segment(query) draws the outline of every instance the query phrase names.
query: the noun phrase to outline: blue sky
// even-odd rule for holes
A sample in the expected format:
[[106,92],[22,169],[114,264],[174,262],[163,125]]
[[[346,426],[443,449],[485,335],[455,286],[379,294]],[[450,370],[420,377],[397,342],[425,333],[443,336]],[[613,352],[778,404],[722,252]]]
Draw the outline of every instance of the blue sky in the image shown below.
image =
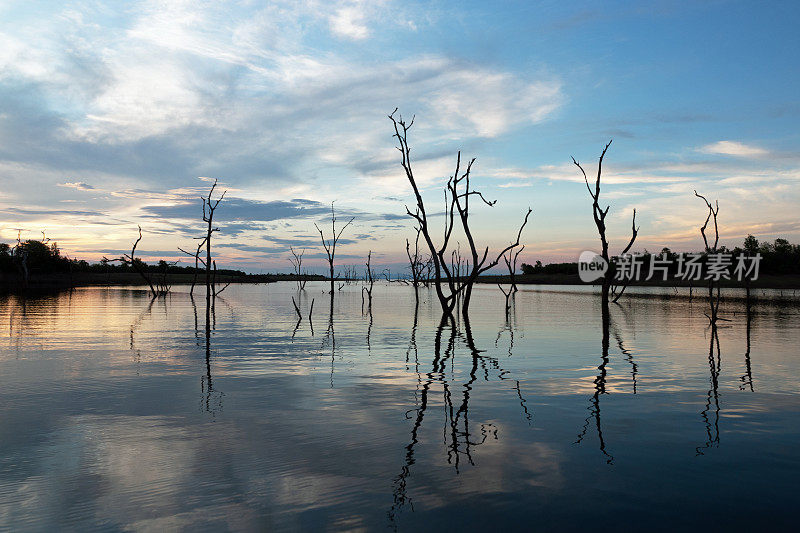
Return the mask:
[[410,198],[386,116],[395,107],[418,118],[410,139],[418,177],[432,206],[441,202],[441,185],[452,170],[457,149],[476,159],[474,181],[498,205],[475,210],[474,221],[481,242],[499,248],[511,239],[528,206],[535,210],[524,235],[524,261],[566,261],[597,245],[588,195],[569,157],[573,155],[591,169],[605,141],[615,139],[606,159],[604,201],[611,204],[609,228],[613,251],[625,245],[634,207],[641,227],[637,249],[697,249],[704,205],[692,195],[693,188],[721,202],[722,243],[736,244],[749,232],[766,239],[800,237],[800,152],[798,78],[800,4],[793,2],[512,2],[494,5],[483,2],[3,2],[0,9],[0,239],[49,235],[71,254],[93,260],[128,248],[140,223],[145,235],[140,249],[160,258],[202,232],[197,197],[217,177],[231,200],[220,205],[220,263],[254,271],[286,269],[289,243],[304,247],[313,262],[321,261],[314,223],[324,221],[325,206],[334,200],[344,216],[357,216],[340,249],[341,263],[359,263],[373,249],[378,263],[400,267],[411,225],[402,215]]

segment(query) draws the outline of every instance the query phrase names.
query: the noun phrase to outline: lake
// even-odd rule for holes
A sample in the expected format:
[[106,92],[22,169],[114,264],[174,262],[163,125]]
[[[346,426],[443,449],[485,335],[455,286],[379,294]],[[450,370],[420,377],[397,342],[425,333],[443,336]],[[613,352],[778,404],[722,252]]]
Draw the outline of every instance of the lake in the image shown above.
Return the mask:
[[[87,288],[39,297],[0,296],[0,529],[29,530],[373,530],[669,530],[680,529],[743,530],[794,526],[800,463],[800,332],[797,305],[758,304],[749,320],[740,301],[723,304],[726,318],[715,335],[707,325],[705,300],[632,293],[612,307],[605,348],[599,297],[586,288],[522,286],[506,319],[503,296],[496,286],[477,285],[468,321],[442,325],[434,290],[422,289],[418,306],[410,286],[384,283],[375,286],[371,313],[357,284],[346,285],[331,302],[324,283],[309,283],[301,295],[292,282],[228,287],[216,301],[207,332],[203,288],[191,299],[185,286],[153,302],[142,288]],[[313,322],[297,321],[292,295],[306,316],[313,297]]]

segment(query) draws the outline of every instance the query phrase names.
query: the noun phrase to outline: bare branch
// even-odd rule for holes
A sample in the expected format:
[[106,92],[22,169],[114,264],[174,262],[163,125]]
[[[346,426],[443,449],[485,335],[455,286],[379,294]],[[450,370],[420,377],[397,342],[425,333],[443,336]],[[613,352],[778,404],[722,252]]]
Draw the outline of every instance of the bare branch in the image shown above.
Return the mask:
[[634,207],[633,213],[631,230],[632,228],[632,234],[631,238],[629,242],[620,255],[624,255],[628,253],[634,242],[638,234],[638,228],[635,226],[636,210]]

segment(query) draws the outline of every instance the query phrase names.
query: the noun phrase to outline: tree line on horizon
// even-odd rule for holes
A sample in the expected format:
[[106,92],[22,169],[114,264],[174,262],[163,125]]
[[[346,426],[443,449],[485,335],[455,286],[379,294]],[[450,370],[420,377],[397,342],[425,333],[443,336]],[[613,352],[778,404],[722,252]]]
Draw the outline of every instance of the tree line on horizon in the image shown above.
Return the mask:
[[[800,274],[800,244],[793,244],[782,238],[777,238],[772,242],[760,241],[752,235],[748,235],[744,240],[742,245],[729,248],[723,245],[719,247],[717,253],[737,255],[742,254],[756,255],[761,254],[760,273],[767,275],[787,275]],[[550,275],[563,274],[578,275],[578,262],[556,262],[545,264],[537,260],[533,264],[521,263],[521,275]],[[653,256],[663,257],[670,261],[670,278],[676,274],[679,252],[674,252],[669,247],[665,247],[657,253],[646,250],[638,255],[644,260],[646,266]],[[686,252],[703,256],[707,255],[705,251]],[[706,261],[704,256],[700,262]]]
[[[411,241],[406,240],[409,274],[405,281],[417,288],[421,285],[434,287],[444,315],[451,316],[458,305],[465,313],[469,306],[473,287],[479,277],[492,274],[495,267],[505,264],[511,285],[509,293],[501,286],[507,305],[516,288],[517,261],[522,250],[521,237],[532,211],[529,207],[509,244],[495,254],[477,243],[469,222],[473,205],[495,206],[497,200],[489,200],[471,184],[471,172],[475,159],[462,160],[460,150],[456,157],[454,170],[444,185],[444,232],[434,237],[414,171],[408,137],[415,120],[406,123],[396,110],[389,115],[400,156],[400,162],[416,201],[413,209],[406,206],[406,213],[414,222],[415,239],[412,254]],[[129,253],[93,264],[63,255],[55,242],[47,238],[22,240],[19,235],[15,244],[0,244],[0,275],[20,276],[26,288],[30,275],[53,274],[135,272],[148,284],[153,297],[169,293],[167,275],[191,274],[192,293],[199,278],[203,275],[207,299],[217,293],[217,275],[248,277],[243,271],[231,269],[218,269],[212,254],[212,235],[220,229],[214,226],[214,213],[225,197],[225,191],[214,200],[216,180],[205,197],[201,195],[203,234],[194,238],[195,245],[179,251],[194,259],[194,265],[178,266],[178,261],[159,260],[157,264],[148,264],[135,255],[137,246],[142,239],[141,227]],[[583,177],[592,202],[592,211],[600,242],[600,256],[611,266],[601,279],[603,302],[617,301],[625,291],[628,283],[619,284],[613,277],[613,259],[610,255],[605,222],[610,206],[600,206],[602,164],[610,145],[610,140],[603,149],[598,161],[596,178],[591,183],[583,165],[571,158]],[[731,253],[761,254],[761,274],[800,274],[800,246],[779,238],[772,243],[760,242],[750,234],[741,247],[735,247]],[[328,277],[311,276],[302,267],[303,252],[290,247],[293,276],[299,280],[312,278],[329,280],[331,295],[336,291],[334,281],[337,277],[335,259],[337,242],[353,218],[338,227],[333,202],[330,215],[331,231],[328,237],[315,222],[328,263]],[[708,206],[708,216],[700,230],[705,243],[704,258],[713,253],[727,253],[728,249],[719,245],[719,229],[717,225],[718,203],[714,206],[704,196],[694,193]],[[577,274],[578,263],[553,263],[545,265],[537,261],[533,264],[521,263],[522,275]],[[363,278],[351,264],[344,268],[345,281],[357,279],[369,280],[368,296],[371,301],[371,286],[379,276],[371,267],[372,250],[367,255]],[[635,243],[638,233],[635,208],[631,224],[631,237],[619,255],[626,255]],[[712,218],[715,238],[711,247],[706,232]],[[668,247],[661,250],[662,257],[675,260],[676,256]],[[646,260],[653,255],[646,251],[638,255]],[[301,292],[306,284],[299,281],[298,288]]]
[[[0,274],[20,274],[19,254],[23,251],[28,253],[27,265],[31,275],[40,275],[78,273],[104,274],[113,273],[137,273],[132,264],[114,263],[108,260],[90,262],[64,255],[56,242],[38,239],[21,240],[19,244],[0,243]],[[749,234],[741,245],[730,249],[724,246],[719,247],[719,253],[760,253],[762,258],[760,272],[766,275],[787,275],[800,274],[800,244],[794,244],[785,239],[777,238],[773,242],[761,241]],[[555,262],[544,264],[538,260],[531,264],[523,262],[515,272],[524,275],[533,275],[578,274],[578,262]],[[204,272],[204,268],[187,265],[183,266],[162,260],[151,264],[134,257],[136,262],[147,272],[155,275],[165,273],[191,275]],[[299,275],[295,273],[288,274],[274,273],[267,275],[282,277],[288,279],[329,279],[322,276],[303,271]],[[653,255],[666,254],[668,259],[675,260],[679,254],[666,247],[656,254],[646,250],[640,255],[647,260]],[[224,268],[217,271],[219,275],[238,277],[253,276],[237,269]],[[420,282],[426,275],[422,273],[419,278]],[[409,273],[409,281],[413,274]]]

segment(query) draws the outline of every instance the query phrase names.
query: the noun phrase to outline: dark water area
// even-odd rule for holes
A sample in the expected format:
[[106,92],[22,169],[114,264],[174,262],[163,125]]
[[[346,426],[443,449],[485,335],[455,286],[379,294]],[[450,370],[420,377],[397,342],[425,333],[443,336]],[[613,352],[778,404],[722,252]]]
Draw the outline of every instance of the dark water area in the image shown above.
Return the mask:
[[[704,299],[627,298],[611,307],[606,349],[599,298],[586,289],[522,287],[505,319],[503,294],[494,286],[477,286],[469,319],[443,325],[434,293],[423,289],[418,306],[410,286],[376,284],[371,313],[363,307],[359,285],[345,286],[331,303],[322,283],[310,283],[299,296],[293,283],[276,284],[231,286],[218,298],[206,332],[204,297],[190,298],[187,286],[153,302],[142,288],[87,288],[41,297],[0,296],[0,530],[368,530],[687,530],[746,530],[793,526],[800,466],[800,337],[799,306],[759,303],[748,318],[740,301],[723,304],[726,319],[715,334],[708,326]],[[294,296],[305,315],[314,299],[313,323],[298,321],[290,297]]]

